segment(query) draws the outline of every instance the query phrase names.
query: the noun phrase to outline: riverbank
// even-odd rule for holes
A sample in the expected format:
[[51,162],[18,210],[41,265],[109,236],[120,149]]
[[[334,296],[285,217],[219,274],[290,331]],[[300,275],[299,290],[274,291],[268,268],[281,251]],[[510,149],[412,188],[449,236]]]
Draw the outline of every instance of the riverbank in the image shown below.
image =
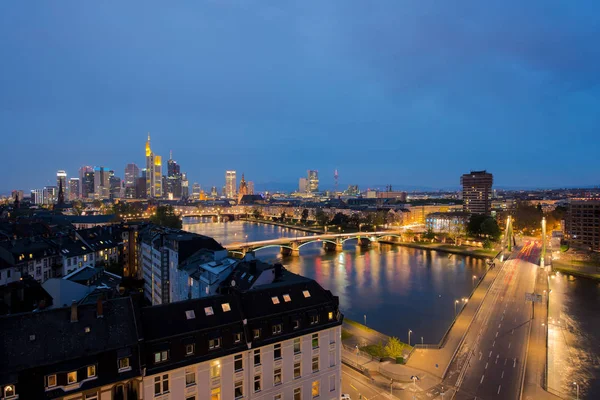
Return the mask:
[[576,276],[596,280],[600,280],[600,266],[587,265],[584,261],[576,260],[568,261],[570,260],[552,260],[552,267],[553,271],[559,271],[559,272]]
[[431,250],[452,254],[470,256],[480,258],[493,258],[498,254],[498,250],[490,249],[490,250],[472,247],[456,246],[440,243],[409,242],[387,241],[381,240],[380,243],[399,245],[412,248]]

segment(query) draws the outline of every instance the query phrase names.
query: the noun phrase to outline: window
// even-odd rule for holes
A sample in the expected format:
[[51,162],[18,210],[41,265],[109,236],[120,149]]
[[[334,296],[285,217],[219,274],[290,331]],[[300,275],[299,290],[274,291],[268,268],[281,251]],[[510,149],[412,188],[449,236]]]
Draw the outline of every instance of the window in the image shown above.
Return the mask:
[[210,316],[215,314],[214,313],[213,308],[209,306],[210,307],[205,307],[204,309],[206,316]]
[[333,312],[331,311],[329,312],[328,313],[328,318],[329,320],[333,320]]
[[310,292],[308,290],[304,290],[303,293],[304,297],[307,298],[311,297]]
[[274,400],[282,400],[282,394],[277,394],[274,396]]
[[310,324],[313,325],[318,323],[319,321],[319,316],[317,315],[311,315],[310,318]]
[[241,342],[241,337],[242,335],[239,331],[238,333],[234,333],[234,343],[238,343]]
[[289,294],[284,294],[283,296],[284,302],[290,302],[291,300],[291,298]]
[[254,366],[257,366],[261,364],[261,350],[259,349],[255,349],[254,352]]
[[259,374],[254,376],[254,392],[260,392],[261,390],[261,375]]
[[93,392],[95,393],[90,393],[85,395],[84,398],[86,400],[97,400],[99,399],[98,394],[97,392]]
[[219,387],[211,389],[211,400],[221,400],[221,389],[222,388]]
[[319,347],[319,334],[317,333],[313,334],[312,335],[312,348],[315,349]]
[[336,363],[335,350],[330,350],[329,353],[329,363],[330,367],[332,367],[336,365]]
[[235,399],[238,399],[243,397],[243,381],[239,380],[241,381],[236,381],[234,385],[234,395]]
[[243,355],[241,354],[239,354],[234,356],[234,369],[236,372],[239,371],[243,370]]
[[276,324],[272,326],[272,331],[274,336],[275,335],[280,334],[282,331],[282,324]]
[[156,376],[154,379],[154,386],[155,396],[161,395],[169,392],[169,378],[168,374],[167,374],[160,376]]
[[293,328],[294,330],[299,328],[300,326],[300,320],[298,319],[294,320],[293,321]]
[[295,362],[294,365],[294,379],[297,379],[301,377],[301,363],[299,362]]
[[331,375],[329,378],[329,383],[330,391],[335,391],[336,389],[336,377],[335,375]]
[[217,339],[209,339],[209,349],[216,349],[220,347],[220,338],[215,338]]
[[123,357],[125,358],[119,358],[118,361],[118,368],[120,372],[126,370],[130,369],[129,358],[127,357]]
[[223,312],[229,312],[231,310],[230,305],[229,303],[224,303],[221,305],[222,307]]
[[313,356],[312,359],[312,372],[314,373],[319,371],[319,356]]
[[166,350],[164,351],[162,351],[154,353],[154,362],[157,363],[163,362],[168,360],[168,351]]
[[301,388],[295,388],[293,392],[293,400],[302,400]]
[[49,388],[55,387],[57,384],[56,375],[49,375],[47,376],[46,377],[46,387]]
[[193,396],[186,396],[185,400],[195,400],[195,395],[191,395]]
[[280,303],[280,301],[278,297],[277,296],[273,296],[272,298],[271,296],[272,303],[275,305]]
[[319,396],[320,392],[320,381],[317,380],[312,382],[312,397],[315,398]]
[[195,345],[193,344],[187,344],[185,347],[185,354],[188,355],[193,355],[195,350]]
[[299,354],[301,351],[301,339],[299,338],[295,338],[293,344],[294,354]]
[[77,371],[72,371],[67,374],[67,383],[70,384],[77,383]]
[[274,381],[274,386],[278,385],[282,383],[282,372],[281,368],[275,368],[274,371],[274,376],[273,383]]
[[195,371],[191,368],[187,368],[185,371],[185,378],[186,386],[191,386],[196,384],[196,376]]
[[210,375],[212,379],[221,377],[220,376],[221,368],[220,361],[218,360],[214,360],[216,361],[212,361],[210,365]]
[[14,385],[8,385],[4,387],[4,398],[7,399],[11,397],[15,396],[15,390]]
[[96,375],[96,365],[89,365],[91,366],[87,366],[87,377],[90,378],[95,377]]
[[185,310],[186,319],[190,320],[191,319],[195,319],[195,314],[194,310],[187,310],[186,312]]
[[256,329],[253,329],[253,338],[256,339],[260,338],[260,330],[261,332],[260,328]]
[[274,359],[276,360],[281,358],[281,344],[279,343],[274,345]]

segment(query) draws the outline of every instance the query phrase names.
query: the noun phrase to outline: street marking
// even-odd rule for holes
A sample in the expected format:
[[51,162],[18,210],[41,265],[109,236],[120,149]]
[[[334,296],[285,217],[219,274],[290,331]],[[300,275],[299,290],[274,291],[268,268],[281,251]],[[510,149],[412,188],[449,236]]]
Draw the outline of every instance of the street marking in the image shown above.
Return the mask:
[[495,363],[496,365],[498,363],[499,355],[498,353]]
[[508,348],[509,350],[511,346],[511,342],[509,342]]
[[501,385],[499,385],[498,389],[497,394],[499,394],[501,389]]
[[514,334],[514,330],[513,328],[511,334]]
[[496,337],[497,339],[499,332],[496,332],[495,338]]
[[488,358],[489,356],[490,358],[492,354],[492,350],[491,352],[490,350]]
[[488,367],[488,362],[486,362],[485,369],[489,368]]
[[501,328],[501,324],[499,324],[498,327],[499,330]]
[[495,340],[492,345],[492,347],[495,347]]
[[359,391],[355,388],[357,387],[354,387],[351,383],[350,385],[354,390]]
[[479,360],[481,360],[482,356],[482,352],[480,352],[479,355]]
[[484,375],[483,374],[480,381],[480,385],[482,383],[484,379]]
[[505,359],[504,365],[506,365],[507,361],[507,359]]
[[501,379],[502,379],[504,375],[504,371],[502,371]]
[[514,358],[513,367],[514,369],[516,366],[516,358]]

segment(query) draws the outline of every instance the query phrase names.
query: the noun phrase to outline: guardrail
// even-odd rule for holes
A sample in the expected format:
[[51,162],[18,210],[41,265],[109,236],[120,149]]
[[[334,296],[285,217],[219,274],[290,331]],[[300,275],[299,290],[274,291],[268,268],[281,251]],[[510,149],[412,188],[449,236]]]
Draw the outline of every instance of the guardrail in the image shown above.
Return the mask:
[[[380,362],[381,360],[380,358],[372,356],[371,354],[367,353],[362,350],[359,349],[358,352],[359,357],[361,357],[369,359],[369,361],[375,361]],[[347,344],[342,344],[343,348],[351,352],[356,355],[357,350],[356,347],[345,345]]]
[[355,361],[354,361],[344,356],[341,357],[343,363],[349,366],[350,367],[355,369],[364,374],[369,371],[364,367]]

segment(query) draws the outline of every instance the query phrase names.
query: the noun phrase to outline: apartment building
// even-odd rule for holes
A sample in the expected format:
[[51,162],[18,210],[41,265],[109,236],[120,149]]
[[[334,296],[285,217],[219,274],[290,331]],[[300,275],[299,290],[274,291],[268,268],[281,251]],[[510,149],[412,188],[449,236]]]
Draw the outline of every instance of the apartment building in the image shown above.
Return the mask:
[[565,227],[568,238],[572,246],[590,249],[596,251],[600,250],[600,201],[594,200],[572,200],[569,204],[565,221]]

